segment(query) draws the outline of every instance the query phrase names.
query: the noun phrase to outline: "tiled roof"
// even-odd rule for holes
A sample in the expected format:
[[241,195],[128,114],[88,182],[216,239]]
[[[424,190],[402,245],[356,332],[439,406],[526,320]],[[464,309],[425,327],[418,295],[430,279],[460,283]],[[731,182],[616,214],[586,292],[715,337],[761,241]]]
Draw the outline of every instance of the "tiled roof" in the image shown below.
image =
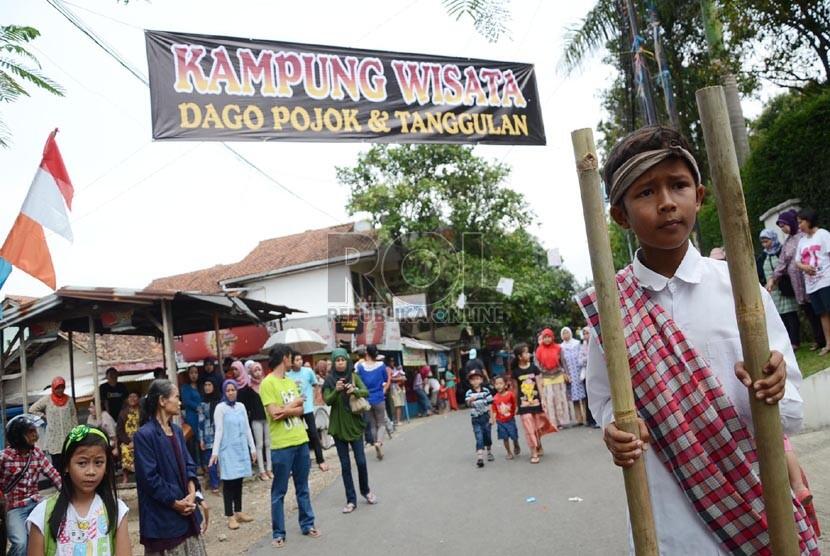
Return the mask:
[[204,293],[216,293],[221,291],[218,281],[226,277],[227,273],[234,265],[216,265],[209,268],[176,275],[155,279],[148,285],[148,289],[163,289],[181,291],[196,291]]
[[344,224],[261,241],[247,256],[237,263],[226,265],[218,265],[205,269],[157,279],[149,284],[149,289],[169,289],[181,291],[198,291],[209,293],[221,291],[220,281],[277,271],[282,269],[344,256],[347,248],[360,252],[374,251],[376,247],[372,232],[353,233],[354,223]]
[[[104,334],[96,334],[96,349],[100,366],[109,365],[123,366],[128,363],[153,364],[161,365],[164,357],[162,344],[153,337],[141,336]],[[75,346],[85,351],[89,351],[89,334],[75,332],[73,336],[73,342]]]
[[376,250],[376,244],[368,233],[353,233],[353,224],[350,223],[267,240],[263,241],[241,261],[231,267],[225,279],[237,278],[270,272],[295,266],[344,256],[347,249],[353,249],[359,252]]

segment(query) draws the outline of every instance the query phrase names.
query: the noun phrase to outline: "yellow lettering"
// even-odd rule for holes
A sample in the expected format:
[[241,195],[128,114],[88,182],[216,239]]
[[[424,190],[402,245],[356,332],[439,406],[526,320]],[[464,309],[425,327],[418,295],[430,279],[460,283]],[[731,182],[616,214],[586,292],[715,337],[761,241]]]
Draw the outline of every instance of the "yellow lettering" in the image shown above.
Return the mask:
[[274,122],[274,129],[278,130],[282,130],[283,126],[288,123],[290,115],[290,111],[286,107],[282,106],[276,106],[271,109]]
[[464,134],[469,135],[473,134],[474,130],[473,125],[471,121],[471,115],[467,113],[463,113],[458,116],[458,126],[460,131]]
[[338,132],[342,129],[343,119],[339,109],[330,108],[326,110],[324,118],[325,118],[325,125],[328,130],[332,132]]
[[517,131],[516,135],[522,135],[526,136],[529,134],[527,120],[527,116],[523,114],[513,114],[513,122],[515,127]]
[[224,129],[224,127],[219,114],[216,110],[212,103],[205,106],[205,113],[204,120],[201,127],[205,129],[212,127],[219,129]]
[[201,123],[202,117],[201,109],[196,103],[190,102],[179,103],[178,107],[180,111],[180,127],[184,129],[193,129],[199,127]]
[[410,116],[409,112],[405,111],[395,111],[394,114],[395,117],[398,118],[401,123],[401,133],[409,133],[408,128],[408,117]]
[[437,112],[427,112],[427,124],[429,132],[432,133],[436,132],[433,128],[439,133],[443,133],[443,129],[441,119],[442,114]]
[[[296,107],[291,113],[290,119],[292,126],[295,129],[299,131],[303,131],[307,130],[310,126],[310,117],[308,113],[305,109],[301,107]],[[302,118],[302,122],[299,120]]]
[[[225,127],[236,130],[241,129],[242,126],[239,106],[235,104],[229,104],[224,107],[222,111],[222,121]],[[232,119],[230,113],[232,110],[234,114]]]
[[442,120],[443,128],[447,133],[454,135],[458,133],[458,129],[457,120],[455,113],[451,112],[447,112],[443,114]]
[[358,110],[356,109],[345,109],[343,114],[344,122],[344,126],[346,131],[355,131],[359,132],[363,130],[357,118]]
[[255,105],[249,105],[245,110],[243,114],[243,118],[245,125],[248,129],[257,130],[262,128],[264,124],[264,115],[259,107]]
[[501,117],[501,124],[502,134],[507,133],[512,136],[517,134],[512,124],[509,116],[504,113]]
[[411,133],[424,133],[427,131],[422,117],[418,112],[412,113],[412,118]]

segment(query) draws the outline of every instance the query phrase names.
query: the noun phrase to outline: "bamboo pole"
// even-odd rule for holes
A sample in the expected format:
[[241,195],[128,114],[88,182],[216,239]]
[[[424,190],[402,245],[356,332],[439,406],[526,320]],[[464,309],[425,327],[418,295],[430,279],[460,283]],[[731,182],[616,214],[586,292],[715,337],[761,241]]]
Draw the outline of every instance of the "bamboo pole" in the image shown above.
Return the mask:
[[[620,429],[639,437],[639,428],[624,337],[618,292],[615,277],[598,170],[598,160],[591,129],[581,129],[572,132],[572,140],[582,198],[582,203],[592,269],[603,339],[616,426]],[[645,466],[645,457],[640,457],[631,468],[623,469],[624,480],[635,551],[638,556],[658,555],[658,549]]]
[[25,329],[22,325],[19,343],[21,375],[22,410],[24,414],[28,414],[29,410],[28,397],[28,365],[26,353],[26,340]]
[[5,329],[0,330],[0,425],[2,425],[2,429],[5,430],[7,420],[6,409],[6,400],[5,379],[4,381],[6,363],[5,350]]
[[[73,404],[77,403],[76,397],[75,386],[74,387],[75,381],[74,354],[73,335],[73,331],[69,329],[68,334],[68,351],[69,361],[70,377],[70,381],[72,385],[72,392]],[[96,404],[96,408],[98,407]]]
[[223,357],[221,343],[221,335],[218,312],[214,312],[213,316],[214,328],[215,339],[215,343],[217,358],[217,363],[215,367],[214,372],[218,369],[222,375],[224,375],[223,362]]
[[[764,377],[762,370],[770,355],[765,316],[753,255],[754,251],[738,164],[723,87],[715,86],[698,90],[696,94],[709,164],[713,178],[717,209],[728,258],[728,265],[745,365],[754,382]],[[799,546],[795,528],[793,505],[783,446],[783,432],[777,405],[770,405],[756,398],[750,390],[749,396],[772,552],[777,556],[798,556]]]
[[[89,316],[90,351],[91,351],[92,363],[93,395],[96,411],[97,420],[101,421],[101,417],[103,410],[100,397],[97,345],[95,334],[95,320],[93,316]],[[73,393],[73,403],[75,395],[74,372],[72,385]],[[70,346],[72,339],[70,335]]]

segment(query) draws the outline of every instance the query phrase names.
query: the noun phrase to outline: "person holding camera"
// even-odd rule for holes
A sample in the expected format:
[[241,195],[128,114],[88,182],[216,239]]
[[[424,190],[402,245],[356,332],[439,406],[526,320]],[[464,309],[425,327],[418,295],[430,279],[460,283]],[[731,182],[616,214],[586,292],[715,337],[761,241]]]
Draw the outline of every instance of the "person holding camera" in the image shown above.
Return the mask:
[[[324,399],[331,409],[329,433],[334,439],[341,466],[341,473],[346,495],[347,502],[342,511],[344,513],[352,513],[356,508],[357,499],[352,476],[349,450],[352,450],[358,470],[358,481],[361,494],[370,505],[377,504],[377,499],[369,486],[368,471],[363,443],[363,436],[365,424],[360,411],[361,404],[354,402],[368,397],[369,392],[358,374],[354,372],[349,354],[343,347],[332,351],[331,358],[334,363],[332,372],[328,374],[323,389]],[[363,407],[369,406],[367,402]]]

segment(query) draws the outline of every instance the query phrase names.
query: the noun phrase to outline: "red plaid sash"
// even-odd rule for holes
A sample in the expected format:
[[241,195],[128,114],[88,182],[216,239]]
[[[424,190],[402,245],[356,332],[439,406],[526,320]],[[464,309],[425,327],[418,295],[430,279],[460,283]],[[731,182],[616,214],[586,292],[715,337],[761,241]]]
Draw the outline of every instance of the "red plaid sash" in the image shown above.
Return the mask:
[[[617,274],[625,337],[638,413],[647,425],[658,457],[675,478],[701,518],[716,536],[723,547],[732,554],[771,555],[769,539],[753,438],[740,418],[718,379],[668,314],[640,288],[631,265]],[[816,537],[801,505],[794,499],[794,514],[800,539],[801,554],[813,556],[820,553]],[[595,294],[592,288],[581,295],[577,301],[601,343],[601,332]]]

